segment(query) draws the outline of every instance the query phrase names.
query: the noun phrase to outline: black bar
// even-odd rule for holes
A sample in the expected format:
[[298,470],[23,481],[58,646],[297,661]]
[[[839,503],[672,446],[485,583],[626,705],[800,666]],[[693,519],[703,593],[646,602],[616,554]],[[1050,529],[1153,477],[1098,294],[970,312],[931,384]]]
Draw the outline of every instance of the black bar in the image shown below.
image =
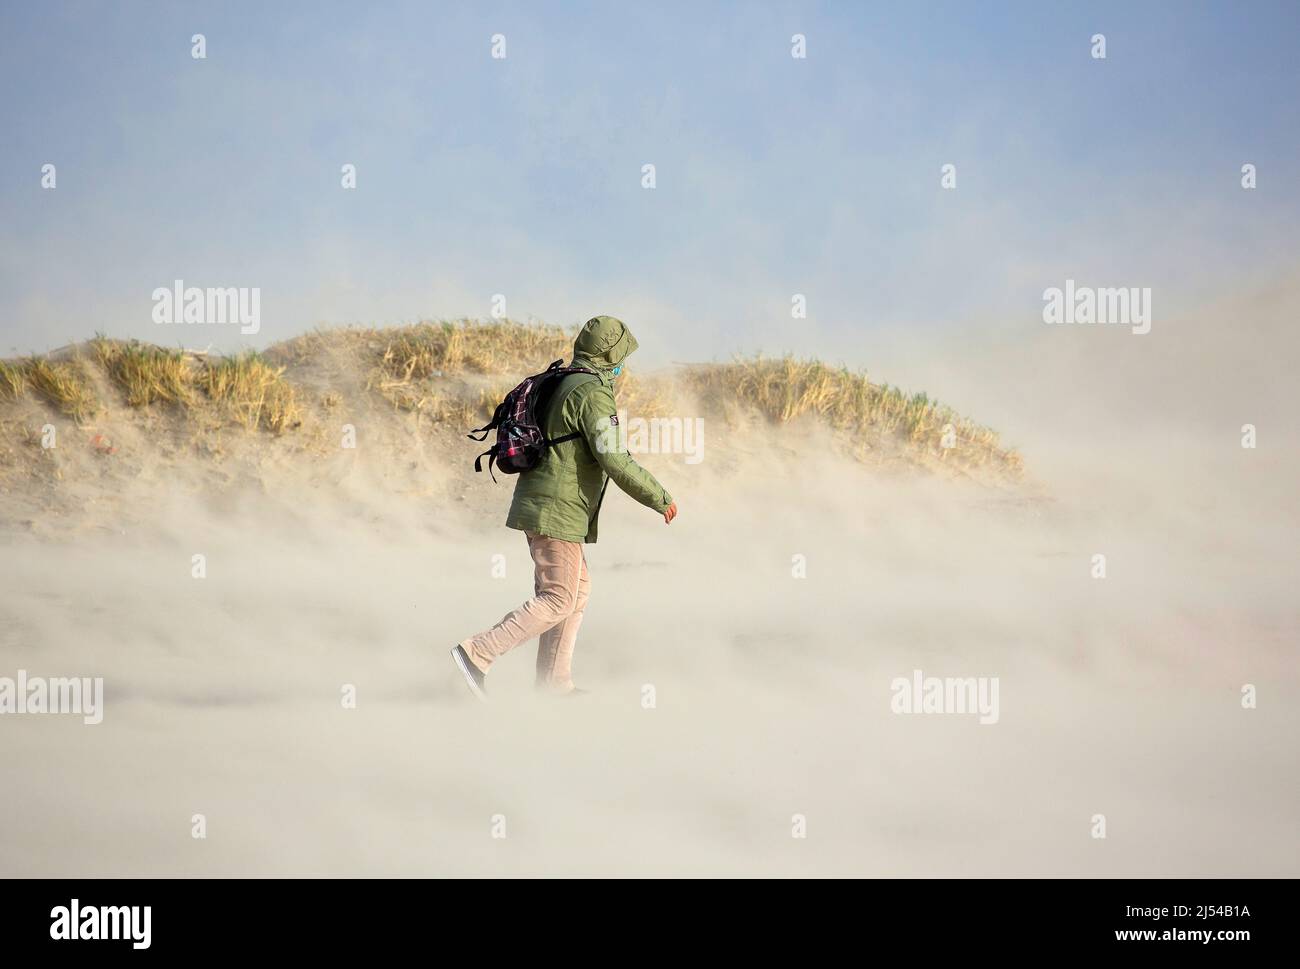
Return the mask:
[[[495,954],[512,943],[543,954],[554,938],[596,954],[705,943],[736,947],[849,945],[858,954],[913,951],[922,965],[934,953],[951,952],[984,959],[1012,955],[1140,952],[1145,957],[1207,952],[1226,958],[1292,948],[1284,918],[1296,885],[1290,880],[1042,880],[671,880],[532,880],[379,879],[161,879],[8,881],[1,920],[6,955],[170,957],[289,953],[322,955],[399,953],[437,939],[437,953],[452,959],[458,937],[488,939]],[[123,927],[118,940],[54,939],[50,935],[71,926],[72,900],[77,899],[81,929],[116,922]],[[100,908],[140,907],[131,923],[117,910],[102,924]],[[134,948],[143,940],[144,906],[149,908],[148,947]]]

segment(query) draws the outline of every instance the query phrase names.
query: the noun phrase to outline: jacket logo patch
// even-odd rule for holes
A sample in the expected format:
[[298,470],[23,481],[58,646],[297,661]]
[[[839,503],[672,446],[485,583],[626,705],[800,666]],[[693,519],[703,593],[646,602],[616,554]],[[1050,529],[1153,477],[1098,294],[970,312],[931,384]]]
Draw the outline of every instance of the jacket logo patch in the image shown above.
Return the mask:
[[617,415],[610,415],[609,419],[611,426],[618,426],[619,424]]

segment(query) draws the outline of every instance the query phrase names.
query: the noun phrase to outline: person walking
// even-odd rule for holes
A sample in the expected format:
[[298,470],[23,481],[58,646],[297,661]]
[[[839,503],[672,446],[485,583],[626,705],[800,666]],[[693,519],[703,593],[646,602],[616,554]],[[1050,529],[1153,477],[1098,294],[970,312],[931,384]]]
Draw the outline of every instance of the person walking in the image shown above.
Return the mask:
[[662,515],[666,525],[677,516],[677,504],[653,475],[637,464],[621,445],[613,385],[627,357],[639,347],[629,328],[617,318],[599,315],[585,324],[575,339],[571,365],[591,372],[565,374],[559,381],[539,422],[552,443],[536,468],[519,473],[506,525],[524,532],[535,571],[534,596],[486,630],[457,643],[450,653],[473,695],[486,699],[486,677],[496,660],[522,643],[539,638],[535,682],[539,689],[561,695],[583,694],[572,682],[572,656],[591,590],[583,545],[597,542],[597,522],[606,484],[611,481],[636,501]]

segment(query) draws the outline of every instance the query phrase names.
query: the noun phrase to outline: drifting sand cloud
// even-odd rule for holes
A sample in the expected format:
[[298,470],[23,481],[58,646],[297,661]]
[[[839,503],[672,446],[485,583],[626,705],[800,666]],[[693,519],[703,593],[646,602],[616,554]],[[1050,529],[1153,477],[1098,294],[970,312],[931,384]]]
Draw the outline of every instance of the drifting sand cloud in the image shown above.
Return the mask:
[[[491,675],[492,704],[474,704],[448,662],[447,649],[529,595],[532,579],[523,536],[501,528],[510,488],[467,470],[474,446],[443,452],[396,426],[305,477],[293,458],[231,461],[219,490],[195,460],[151,467],[148,435],[121,443],[142,465],[131,480],[76,481],[77,495],[118,509],[75,538],[11,530],[0,559],[0,673],[104,677],[104,722],[50,715],[0,718],[10,796],[0,810],[0,866],[6,874],[869,874],[1296,875],[1295,714],[1295,393],[1285,353],[1246,352],[1220,317],[1210,313],[1142,336],[1042,328],[1017,341],[898,361],[1021,445],[1031,476],[1006,488],[863,470],[811,422],[778,430],[709,428],[705,460],[647,456],[683,509],[672,526],[611,492],[589,560],[594,587],[576,656],[575,678],[594,695],[560,702],[533,697],[531,647],[505,658]],[[999,717],[891,713],[891,682],[919,671],[930,677],[997,677]],[[1288,303],[1260,300],[1247,318],[1274,339]],[[1259,448],[1239,446],[1244,422],[1259,425]],[[1258,708],[1242,708],[1246,685],[1257,688]],[[206,839],[193,838],[194,815],[204,815]]]

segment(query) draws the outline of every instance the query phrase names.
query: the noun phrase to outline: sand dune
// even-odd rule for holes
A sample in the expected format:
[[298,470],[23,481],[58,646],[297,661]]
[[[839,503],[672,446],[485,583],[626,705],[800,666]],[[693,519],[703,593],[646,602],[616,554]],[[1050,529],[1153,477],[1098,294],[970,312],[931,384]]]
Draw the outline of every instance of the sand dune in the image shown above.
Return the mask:
[[[534,697],[530,649],[508,657],[491,676],[492,704],[474,704],[451,668],[446,650],[526,597],[532,582],[523,538],[501,527],[510,491],[469,470],[475,446],[432,436],[413,419],[363,418],[356,450],[307,456],[293,440],[230,434],[220,460],[197,458],[171,427],[121,421],[104,431],[116,453],[66,456],[61,480],[7,477],[0,573],[0,674],[103,676],[106,708],[98,726],[68,716],[4,716],[0,755],[12,790],[0,810],[0,871],[7,875],[214,874],[464,874],[1297,875],[1295,564],[1294,460],[1273,446],[1241,450],[1227,398],[1250,400],[1248,382],[1216,370],[1213,346],[1162,356],[1152,335],[1067,351],[1059,332],[1030,359],[989,347],[978,365],[1002,372],[999,384],[953,378],[954,395],[1023,447],[1028,477],[997,483],[870,467],[846,457],[818,423],[711,431],[705,461],[647,456],[682,506],[672,527],[612,492],[590,558],[594,594],[579,644],[575,678],[594,694],[576,701]],[[891,712],[892,682],[917,670],[930,677],[998,677],[998,719]],[[1270,382],[1260,421],[1293,422],[1294,384]],[[1150,407],[1127,423],[1130,354],[1148,354],[1139,376]],[[1197,389],[1220,398],[1189,415],[1178,406]],[[961,369],[933,353],[916,372]],[[1258,688],[1258,708],[1242,709],[1243,684]],[[1094,554],[1106,554],[1107,578],[1092,577]],[[192,578],[193,555],[205,555],[206,578]],[[206,817],[206,839],[191,837],[195,814]],[[1106,816],[1106,838],[1092,838],[1095,814]],[[346,684],[356,687],[355,710],[339,701]]]

